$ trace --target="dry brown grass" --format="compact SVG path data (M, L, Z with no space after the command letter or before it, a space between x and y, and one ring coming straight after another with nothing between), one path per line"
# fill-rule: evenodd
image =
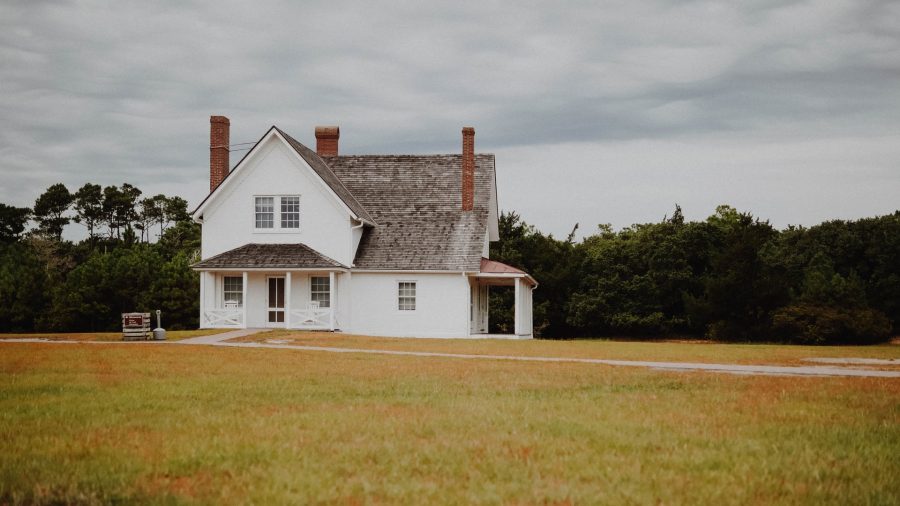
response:
M116 332L70 333L48 333L36 332L34 333L10 333L0 334L0 339L17 339L21 338L42 339L57 341L122 341L122 332ZM227 330L217 329L203 329L201 330L187 330L167 331L167 340L179 340L183 339L227 332Z
M265 342L274 340L296 345L330 347L406 351L422 351L470 354L540 356L629 360L781 365L814 365L802 359L818 357L838 358L847 357L896 360L898 365L865 366L870 368L893 369L900 368L900 343L869 346L811 346L764 344L741 344L682 341L568 340L444 339L389 338L325 332L310 332L277 330L231 340L237 342Z
M608 503L728 504L767 503L814 504L897 503L900 444L900 381L874 378L786 378L674 373L588 364L485 361L309 352L293 350L168 346L115 346L0 343L0 503L134 502L412 504L434 503L549 504Z

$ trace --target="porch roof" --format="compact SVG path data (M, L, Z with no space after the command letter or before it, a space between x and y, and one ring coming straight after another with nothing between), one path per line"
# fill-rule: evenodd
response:
M193 264L192 269L199 270L234 269L240 268L255 269L267 268L276 269L313 269L320 268L325 270L340 269L347 269L348 267L316 251L302 243L290 244L258 244L252 243L244 245Z
M524 271L500 262L481 257L480 270L476 277L485 278L523 278L536 288L537 283L534 278Z

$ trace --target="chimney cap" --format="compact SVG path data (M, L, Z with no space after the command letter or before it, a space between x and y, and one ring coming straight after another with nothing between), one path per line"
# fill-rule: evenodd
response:
M476 132L475 131L474 127L463 127L462 129L462 133L465 134L473 134Z
M316 138L339 138L340 132L338 126L315 126L315 134Z
M210 116L210 123L221 123L230 124L230 120L227 117L223 116Z

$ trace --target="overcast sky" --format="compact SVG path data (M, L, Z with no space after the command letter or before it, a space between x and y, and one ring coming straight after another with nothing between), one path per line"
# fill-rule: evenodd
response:
M209 115L227 115L232 123L231 143L255 141L274 123L311 147L315 124L340 124L342 153L459 153L461 126L476 127L476 151L496 153L501 209L515 210L543 230L564 236L577 221L588 234L601 222L618 227L661 219L680 203L688 219L703 219L724 202L783 226L889 213L900 208L900 2L742 0L738 2L633 1L611 2L317 2L85 2L6 0L0 12L0 202L29 206L48 185L62 181L73 191L86 182L109 184L133 183L149 194L181 195L195 206L208 190Z

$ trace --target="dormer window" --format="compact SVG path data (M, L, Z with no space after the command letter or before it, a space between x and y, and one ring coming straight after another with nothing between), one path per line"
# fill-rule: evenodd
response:
M254 230L259 231L298 231L300 227L300 197L296 195L287 195L283 196L254 196Z

